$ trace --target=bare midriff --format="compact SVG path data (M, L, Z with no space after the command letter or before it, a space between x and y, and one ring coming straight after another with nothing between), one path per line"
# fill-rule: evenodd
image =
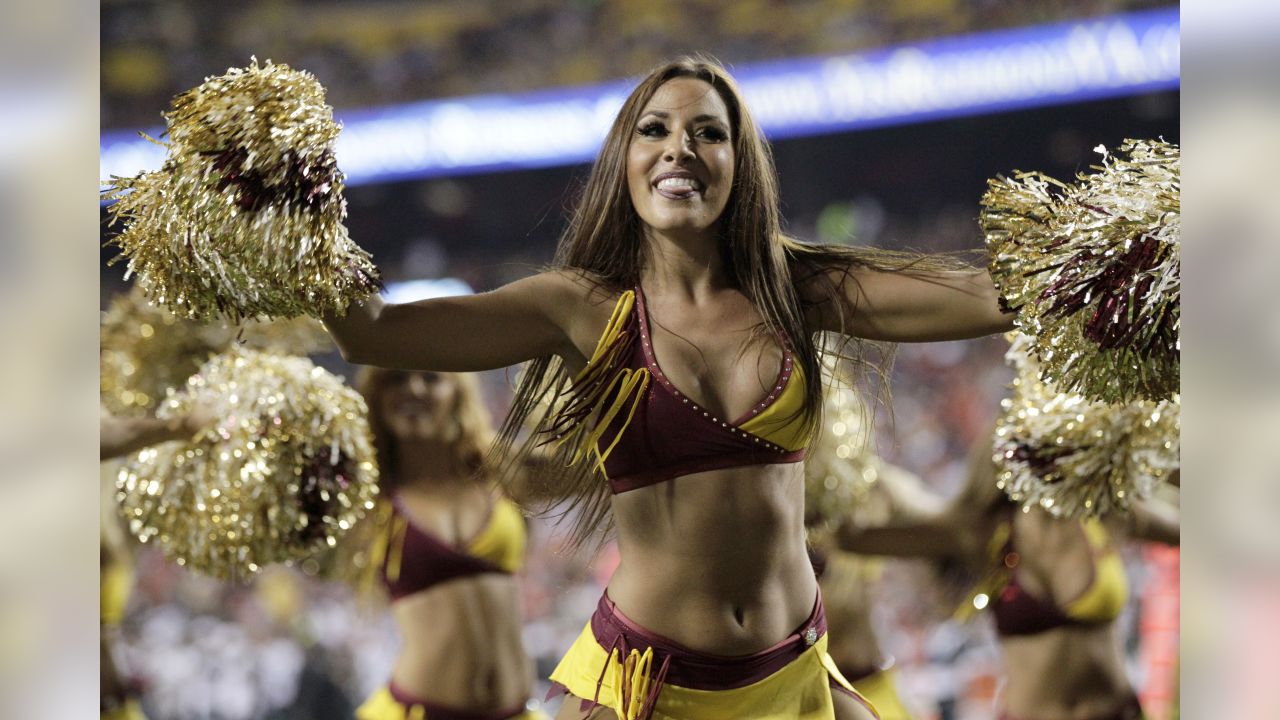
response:
M1006 683L1002 705L1011 716L1038 720L1078 720L1108 715L1122 707L1132 696L1112 624L1087 626L1068 626L1031 635L1001 637L1001 642Z
M683 476L659 484L615 495L612 507L617 526L620 563L607 589L610 597L622 613L646 629L699 652L728 656L760 652L782 641L810 616L817 594L816 580L806 551L803 518L803 462L722 469Z
M421 699L452 708L472 710L495 710L513 707L527 700L531 691L532 667L524 651L521 639L521 612L516 581L512 576L494 573L453 580L393 602L392 612L404 641L392 673L392 681L399 688Z

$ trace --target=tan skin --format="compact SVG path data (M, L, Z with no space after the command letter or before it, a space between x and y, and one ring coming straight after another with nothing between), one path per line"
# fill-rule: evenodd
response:
M885 667L889 662L873 626L874 584L866 582L865 569L868 558L842 552L843 557L832 556L834 548L828 539L810 533L811 542L825 551L829 558L827 568L820 582L827 619L829 638L828 652L846 675ZM936 513L941 505L935 496L923 487L919 479L897 467L884 464L870 495L859 510L863 514L887 515L897 519L923 518Z
M805 551L802 463L735 468L699 473L612 497L621 561L607 590L622 612L649 629L701 652L735 656L765 650L799 626L811 611L818 590ZM650 259L640 274L651 314L655 356L672 383L705 408L735 418L765 397L781 363L781 348L753 333L762 317L742 293L728 283L715 227L732 188L733 153L727 110L719 95L702 80L676 77L658 89L636 126L627 157L629 194L646 231ZM592 292L591 284L569 272L548 272L478 295L391 306L375 298L326 323L346 357L354 362L388 366L466 371L502 367L550 354L558 355L572 373L583 368L608 320L615 301ZM931 279L858 270L848 296L835 298L851 319L845 330L868 338L917 341L979 336L1008 329L1011 321L998 311L995 290L986 272L943 274ZM660 175L681 171L694 179L673 200L656 187ZM837 695L838 718L870 718L869 713L852 699ZM809 317L813 330L837 330L837 313L832 310ZM560 718L582 717L571 697L560 712Z
M528 698L532 687L532 665L523 648L518 587L513 576L486 574L451 581L395 601L391 610L404 641L392 671L392 682L413 695L441 705L477 711L499 710L519 705ZM390 382L370 411L380 413L395 440L398 474L396 489L404 511L415 526L456 547L463 546L484 528L496 497L485 483L476 481L469 470L454 463L451 447L458 430L451 413L457 404L457 386L449 375L429 373L407 373L397 382Z
M105 407L100 407L100 460L106 460L130 454L146 447L168 441L190 439L216 423L217 417L212 407L204 404L196 404L188 414L166 419L150 417L119 416L110 414Z
M1032 635L999 637L1004 660L1003 707L1011 716L1033 720L1080 720L1112 713L1123 707L1134 692L1127 678L1114 622L1100 625L1068 626ZM971 460L970 484L949 507L932 517L875 528L842 527L836 542L849 551L910 557L955 557L982 571L989 567L988 541L1006 513L994 482L995 470L985 452L978 451ZM1094 552L1076 521L1057 519L1043 511L1015 512L1013 530L1020 558L1019 581L1029 593L1063 608L1082 595L1093 583ZM1178 544L1178 513L1165 503L1151 501L1137 504L1131 514L1108 525L1113 538L1121 533L1135 539Z

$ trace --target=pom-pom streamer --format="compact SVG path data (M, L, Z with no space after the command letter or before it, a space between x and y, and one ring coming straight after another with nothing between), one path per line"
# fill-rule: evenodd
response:
M827 368L827 373L831 378L826 385L824 405L824 426L819 437L806 454L806 522L813 527L820 524L839 525L859 508L866 506L874 485L878 481L882 463L872 446L868 420L869 410L857 390L841 381L839 375Z
M1019 311L1018 325L1036 340L1033 351L1047 379L1061 389L1106 402L1168 399L1179 390L1180 252L1180 148L1162 141L1127 140L1113 156L1100 146L1104 159L1093 174L1080 174L1072 186L1039 173L1017 173L1014 177L992 179L982 200L981 223L991 255L991 272L1008 306Z
M1038 365L1031 355L1032 339L1020 333L1010 333L1011 345L1006 357L1016 372L1013 397L1002 401L1003 413L996 428L993 452L998 469L997 484L1011 499L1026 506L1038 506L1058 516L1085 517L1127 511L1134 500L1147 497L1179 467L1180 396L1161 401L1136 401L1116 406L1090 400L1076 393L1063 393L1040 379Z
M343 175L338 169L331 147L340 129L324 99L325 90L311 74L269 62L260 67L255 60L247 69L233 68L176 97L166 114L167 158L161 170L129 178L114 177L105 195L113 221L123 221L124 230L112 240L128 261L127 277L137 273L139 283L154 302L185 318L205 319L221 315L234 322L258 316L281 318L340 311L379 288L378 274L368 254L351 241L343 222L346 216Z
M100 331L100 387L102 404L114 415L151 414L164 399L169 388L181 387L209 356L235 346L294 355L303 355L333 350L333 342L319 321L308 317L271 321L248 320L237 327L215 322L204 324L179 317L164 308L150 304L135 285L130 292L116 295L102 317Z
M215 408L221 421L191 442L167 442L140 452L123 466L117 477L117 498L130 531L142 542L157 542L168 556L191 569L220 578L233 579L251 574L267 564L303 560L332 545L373 506L377 490L377 470L364 400L338 378L305 359L237 349L211 358L180 392L170 394L157 411L161 418L186 414L197 401Z

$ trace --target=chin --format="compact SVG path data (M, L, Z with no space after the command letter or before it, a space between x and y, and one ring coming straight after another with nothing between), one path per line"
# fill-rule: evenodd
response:
M407 422L394 423L390 425L390 429L393 435L408 440L431 440L440 434L439 430L436 426L415 422L409 421Z
M703 233L711 231L715 225L715 221L709 221L701 217L693 217L683 214L677 215L662 215L654 219L656 221L647 223L655 231L666 233L678 233L682 234Z

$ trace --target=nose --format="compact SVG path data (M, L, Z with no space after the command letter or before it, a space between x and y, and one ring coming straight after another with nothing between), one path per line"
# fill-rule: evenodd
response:
M677 163L689 160L695 157L692 147L692 139L686 132L671 132L664 148L664 160L670 162Z
M425 378L418 374L414 374L409 377L406 387L407 391L413 396L418 397L424 397L427 393L428 388Z

